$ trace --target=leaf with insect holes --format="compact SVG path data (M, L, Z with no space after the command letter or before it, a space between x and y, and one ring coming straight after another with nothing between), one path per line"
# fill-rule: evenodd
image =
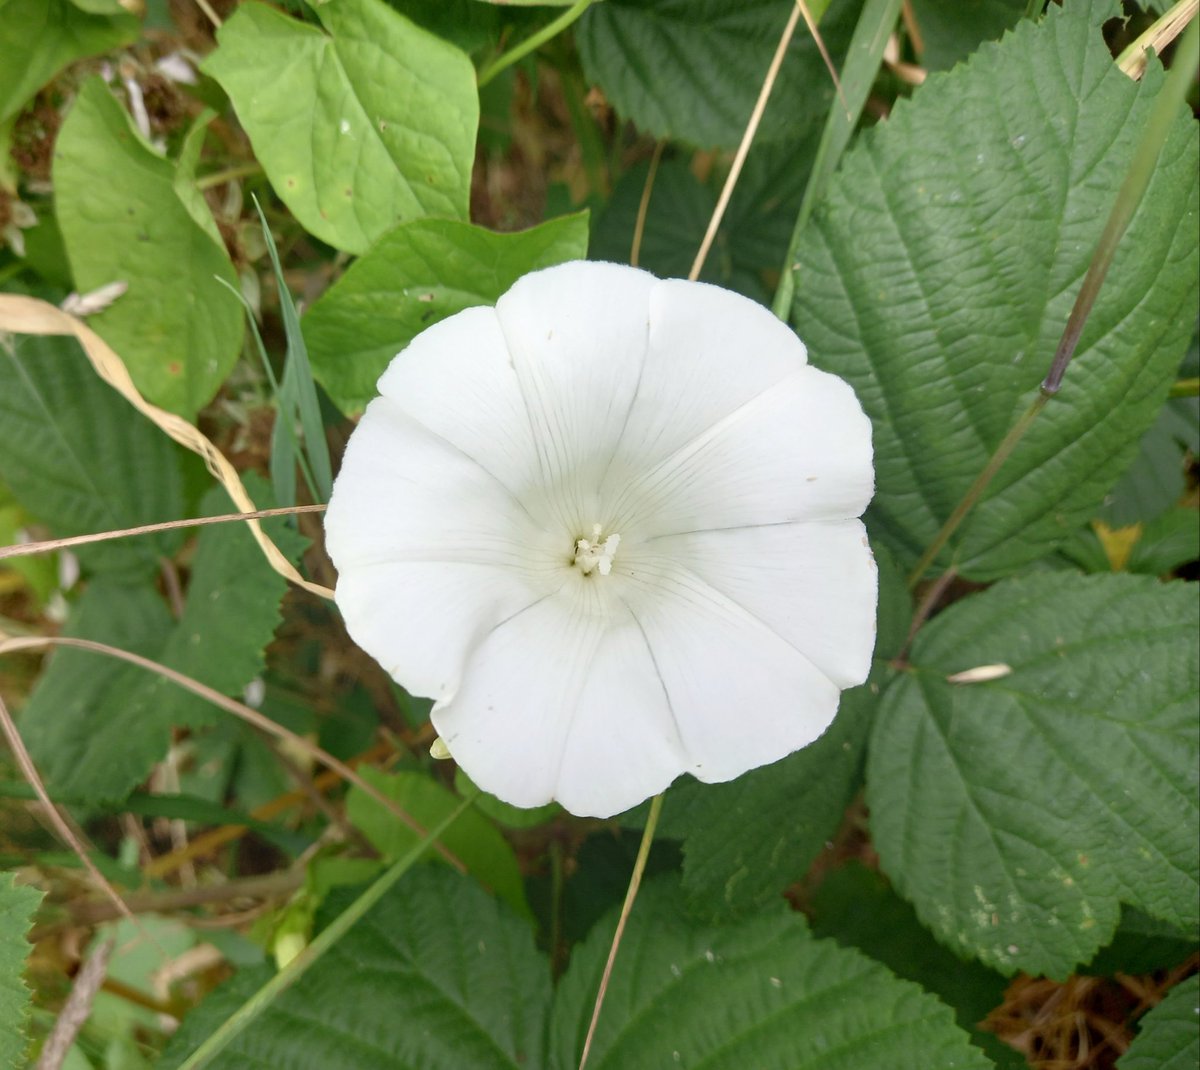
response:
M466 219L478 116L478 101L473 64L458 48L427 32L379 0L344 1L315 6L322 28L299 21L260 3L243 3L218 32L219 47L202 66L226 91L275 190L308 232L340 249L360 254L397 223L429 215Z
M869 744L867 790L873 838L886 874L944 944L1002 971L1064 976L1112 939L1122 901L1181 928L1200 923L1200 736L1195 715L1200 696L1200 605L1190 584L1123 575L1059 574L1008 580L952 605L923 629L912 648L909 667L885 693ZM979 666L1000 664L1012 672L985 682L958 684L947 678Z
M930 79L851 149L799 242L793 322L815 364L850 380L874 426L877 478L872 530L909 566L920 557L1039 388L1164 78L1156 62L1138 84L1115 68L1100 29L1105 18L1120 11L1114 0L1074 0L977 51L966 63ZM1192 328L1199 274L1196 123L1181 109L1130 229L1122 239L1061 391L1022 439L937 561L976 579L996 578L1046 554L1092 516L1159 411Z
M361 410L376 393L375 383L393 357L426 327L468 307L494 303L523 274L587 255L588 214L579 213L554 219L523 232L501 234L462 222L429 219L405 224L389 232L313 305L301 322L314 375L337 404L349 413Z
M211 399L238 357L242 336L241 311L216 279L235 286L237 278L224 247L192 217L196 203L184 204L175 188L175 167L146 146L116 99L98 76L83 82L59 134L55 148L54 179L57 215L77 290L84 293L115 282L126 282L128 290L104 311L90 318L90 325L122 357L137 388L148 400L190 419Z
M151 588L90 584L68 622L69 633L138 652L202 682L224 694L236 696L263 668L263 651L279 623L279 604L287 584L267 563L244 523L233 522L201 528L182 616L174 623L162 601ZM53 791L91 802L119 800L129 793L167 753L172 725L202 726L228 714L153 673L88 652L64 649L56 654L24 709L21 723L31 753ZM285 553L296 556L303 541L280 520L263 522ZM212 515L235 511L222 489L214 488L204 500L203 512ZM245 481L256 501L270 498L261 479L252 476Z

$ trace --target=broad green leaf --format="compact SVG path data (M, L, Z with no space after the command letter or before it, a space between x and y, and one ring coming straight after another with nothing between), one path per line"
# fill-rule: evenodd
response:
M1175 986L1161 1003L1152 1009L1141 1021L1139 1032L1127 1052L1117 1061L1118 1070L1192 1070L1200 1061L1200 976L1194 975Z
M58 218L77 289L83 293L120 280L129 290L107 309L91 318L90 324L123 359L138 389L150 400L189 419L210 400L238 357L242 335L241 311L216 279L236 285L236 275L224 247L196 222L175 189L175 168L145 145L117 101L97 76L85 80L57 138L54 174Z
M586 78L598 84L621 115L656 137L681 140L703 147L734 147L740 141L793 4L785 0L741 0L736 5L723 0L609 0L591 7L577 25L576 36ZM794 36L756 136L759 142L795 139L821 124L835 95L833 84L815 43L802 24ZM839 69L861 6L860 0L835 0L809 4L835 65Z
M243 523L227 523L203 528L198 539L183 615L173 624L153 589L90 585L72 616L72 632L141 653L229 695L237 695L263 668L263 652L279 622L279 604L287 584L268 564ZM172 725L204 725L228 715L155 674L95 654L64 650L57 655L30 698L22 719L29 749L53 789L72 797L97 802L123 799L167 752ZM285 552L297 553L300 538L277 520L267 528ZM221 489L211 491L202 508L208 515L235 511ZM260 480L246 481L257 501L268 497Z
M686 921L674 881L666 880L643 887L625 931L588 1063L589 1070L634 1070L678 1066L723 1070L791 1070L802 1065L837 1070L986 1070L989 1061L968 1045L966 1034L955 1025L951 1011L912 983L901 980L857 952L812 937L802 918L780 906L737 924L702 926ZM552 1067L558 1070L577 1068L592 1006L616 922L610 915L575 952L557 993L551 1026Z
M76 60L120 47L136 39L139 29L138 20L123 11L110 17L81 10L82 5L63 0L0 0L0 56L8 57L0 66L0 123L16 115L28 100L60 70Z
M176 446L97 376L75 341L60 337L14 336L0 340L0 476L18 501L59 536L90 533L179 519L183 498ZM85 568L131 579L156 573L159 558L180 544L175 532L106 542L76 551Z
M793 322L816 364L850 380L874 425L878 489L871 512L876 529L909 565L931 541L1015 420L1037 393L1163 77L1159 66L1135 84L1113 66L1098 24L1119 6L1106 0L1077 0L979 50L964 66L932 78L848 153L834 187L807 227L799 249ZM1135 451L1137 440L1157 414L1192 328L1197 288L1197 131L1189 116L1179 115L1143 203L1122 242L1060 393L1027 434L939 559L976 579L996 577L1045 554L1090 517Z
M450 220L420 220L395 228L375 245L308 312L302 322L314 375L337 405L349 413L362 409L375 394L375 383L393 357L424 328L465 308L494 303L522 274L586 255L587 215L582 213L555 219L524 232L504 234Z
M308 231L337 248L361 254L394 225L430 214L466 219L478 116L474 69L465 53L414 24L379 0L341 0L315 6L324 30L292 19L260 3L243 3L218 33L219 48L207 58L203 69L224 87L276 192Z
M1005 582L953 605L920 632L907 669L884 695L869 746L867 789L874 840L887 875L944 943L1001 971L1064 976L1112 938L1123 901L1177 926L1194 926L1200 918L1200 811L1198 807L1200 656L1195 640L1200 611L1191 585L1123 575L1043 574ZM954 683L948 677L978 666L1008 666L1012 672L989 682Z
M1119 972L1131 975L1150 973L1179 966L1193 954L1200 939L1200 932L1194 926L1191 932L1168 925L1134 908L1127 907L1122 910L1121 921L1113 941L1088 964L1085 972L1091 975L1111 976Z
M365 1070L465 1070L535 1070L544 1066L545 1022L550 999L549 964L536 951L530 926L470 880L442 866L414 868L288 991L284 993L210 1066L212 1070L240 1070L257 1064L276 1070ZM162 1058L163 1068L175 1067L264 981L267 974L258 970L250 978L235 977L232 992L219 990L188 1017Z
M460 816L440 840L463 864L469 873L520 914L529 915L520 869L514 851L492 823L480 813L470 810ZM458 806L462 800L426 775L412 772L402 772L389 775L365 769L361 773L367 781L397 803L425 827L435 825ZM420 842L417 834L359 788L352 788L347 798L347 816L389 863L396 860ZM431 852L426 857L440 860L441 856Z
M924 46L922 63L931 72L949 69L972 53L980 44L1000 38L1004 32L1016 25L1028 6L1027 0L913 0L912 9Z
M34 913L41 900L41 892L33 887L16 884L14 873L0 874L0 1066L25 1066L24 1056L28 1043L25 1028L30 1006L31 993L24 983L22 977L31 947L26 938Z
M532 828L546 823L563 814L562 808L553 802L539 807L523 808L506 803L494 796L479 789L461 767L455 769L454 787L457 793L464 798L469 792L478 790L480 793L474 805L474 809L507 828L517 829Z
M1002 1005L1009 980L977 963L965 962L940 945L918 920L910 905L896 896L882 876L855 861L827 874L812 897L808 911L814 934L857 949L906 980L916 982L953 1008L959 1026L972 1033L972 1039L1002 1070L1027 1070L1028 1064L1019 1053L977 1027L990 1011Z

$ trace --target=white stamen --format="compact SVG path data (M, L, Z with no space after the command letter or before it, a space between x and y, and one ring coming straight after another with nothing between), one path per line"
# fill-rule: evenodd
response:
M621 540L620 534L614 534L603 537L601 524L594 524L592 531L592 539L580 538L576 541L573 563L586 575L598 570L603 577L611 574L613 558Z

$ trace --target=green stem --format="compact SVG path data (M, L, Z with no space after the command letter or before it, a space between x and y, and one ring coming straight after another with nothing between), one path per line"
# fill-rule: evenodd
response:
M603 196L608 190L608 163L601 138L593 116L585 103L584 84L579 72L571 65L563 64L558 67L563 95L579 145L584 169L588 177L589 193L594 196Z
M645 869L665 796L664 791L652 799L643 834L625 898L598 989L591 1019L585 1039L578 1070L585 1070L586 1064L625 927L635 901Z
M195 182L196 189L205 190L237 178L246 177L262 173L262 166L257 161L238 165L197 178Z
M909 588L915 587L1001 468L1049 400L1056 395L1119 243L1146 192L1163 147L1200 65L1200 20L1193 20L1179 45L1171 71L1156 98L1142 136L1089 265L1049 371L1036 398L1007 435L944 524L908 578Z
M795 287L793 266L803 231L815 206L823 195L856 126L880 66L886 44L899 15L903 0L867 0L854 33L841 76L842 96L834 96L784 261L780 282L773 305L774 314L785 321L789 318Z
M430 828L426 836L384 873L282 970L263 986L232 1015L180 1066L177 1070L196 1070L207 1065L221 1052L285 991L289 988L360 920L421 857L433 844L478 798L480 792L477 788L440 822Z
M500 55L481 71L477 80L478 87L483 88L500 73L517 62L568 27L580 17L594 0L576 0L578 1L556 18L516 46Z
M1170 389L1168 397L1175 398L1194 397L1200 395L1200 377L1191 377L1193 378L1182 379L1175 382Z

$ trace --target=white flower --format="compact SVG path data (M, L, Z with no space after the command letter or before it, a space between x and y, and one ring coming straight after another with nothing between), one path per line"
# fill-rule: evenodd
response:
M478 785L511 804L528 807L555 800L578 815L611 816L660 791L682 772L716 783L780 758L820 737L835 715L841 690L865 680L873 647L877 577L860 516L873 492L870 427L849 385L806 364L805 346L764 308L733 292L607 263L575 262L527 275L492 307L470 308L428 329L393 361L350 441L326 516L327 547L339 571L337 598L351 636L411 693L436 699L431 719L455 758Z

